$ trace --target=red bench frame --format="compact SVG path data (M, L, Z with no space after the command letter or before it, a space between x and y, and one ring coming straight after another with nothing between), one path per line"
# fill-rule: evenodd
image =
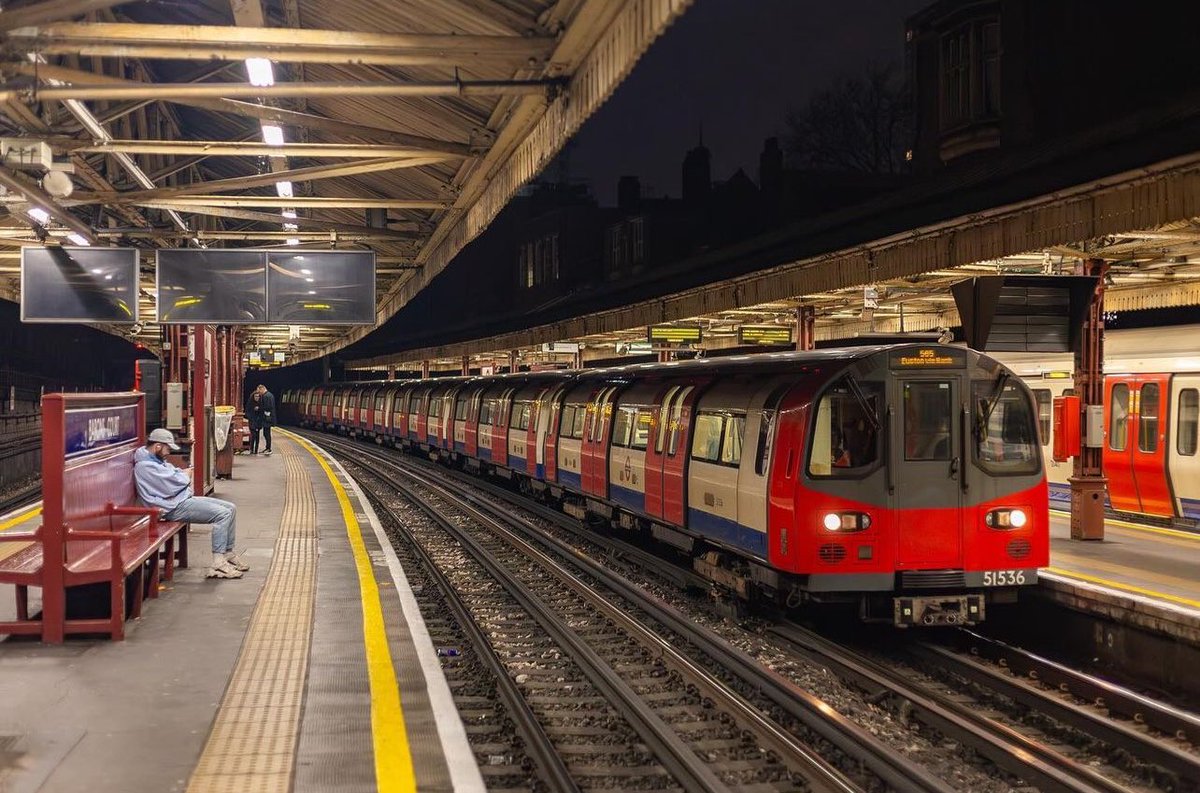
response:
M133 454L146 443L144 394L132 392L115 394L50 394L43 396L43 502L41 523L34 532L0 532L0 543L19 542L32 544L0 562L0 583L15 584L17 621L0 623L0 633L39 635L45 643L61 643L68 634L107 633L115 640L124 639L126 577L134 576L132 617L140 617L143 596L157 597L160 580L172 580L175 568L187 566L187 524L160 520L160 510L139 505L133 478ZM110 614L107 618L66 619L66 596L68 587L104 582L110 585ZM42 619L29 619L28 590L30 586L42 589Z

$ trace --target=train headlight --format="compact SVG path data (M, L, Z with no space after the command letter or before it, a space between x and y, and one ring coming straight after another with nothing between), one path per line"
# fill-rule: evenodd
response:
M997 509L988 512L985 518L985 523L988 527L998 529L1016 529L1024 527L1028 521L1028 515L1021 509Z
M871 523L870 515L862 512L832 512L824 515L822 522L825 529L832 532L853 532L865 530L870 527Z

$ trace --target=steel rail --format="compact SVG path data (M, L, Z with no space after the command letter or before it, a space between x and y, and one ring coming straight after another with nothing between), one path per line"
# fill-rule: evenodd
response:
M569 793L580 793L580 789L528 701L495 652L487 652L491 645L483 631L470 613L458 592L422 545L410 537L410 546L441 592L452 615L472 646L480 649L478 655L495 680L498 693L505 704L519 734L524 742L524 748L536 765L549 789ZM393 508L377 498L372 498L374 507L388 514L399 528L406 522Z
M953 787L900 755L862 727L835 710L820 698L776 673L763 667L713 632L696 624L675 609L656 599L650 598L636 586L525 520L505 512L493 504L468 492L456 492L455 496L505 520L525 536L554 547L561 556L569 559L622 597L639 604L656 621L688 640L711 659L768 699L777 707L831 744L841 753L859 763L894 790L909 793L924 791L952 793ZM446 470L375 452L369 456L395 466L419 467L444 475ZM487 488L514 506L540 513L528 501L513 494ZM327 433L302 432L318 443L329 442ZM362 446L342 440L335 443L362 453ZM546 517L562 524L566 516L547 511ZM462 480L478 486L480 482L464 476ZM610 540L645 555L644 551ZM651 556L650 560L660 565L663 561Z
M1044 790L1059 793L1124 793L1127 788L1106 778L1098 772L1004 725L987 718L948 697L922 688L860 654L795 623L780 623L767 630L783 639L803 654L832 668L835 673L865 688L887 692L909 703L918 718L943 734L971 747L1003 769Z
M1000 664L1009 674L944 647L926 643L918 644L916 650L932 662L941 664L956 674L1002 692L1007 696L1104 741L1127 750L1142 760L1153 763L1184 778L1200 779L1200 757L1099 714L1093 708L1066 701L1019 678L1024 677L1152 728L1174 739L1200 743L1200 717L1097 677L1075 670L1026 650L962 628L959 633L968 640L970 651Z
M375 474L384 479L465 549L520 605L565 650L629 723L676 781L688 792L733 793L684 742L598 654L581 639L522 582L497 562L477 540L430 506L409 486L376 470ZM366 455L404 474L401 466L381 455Z

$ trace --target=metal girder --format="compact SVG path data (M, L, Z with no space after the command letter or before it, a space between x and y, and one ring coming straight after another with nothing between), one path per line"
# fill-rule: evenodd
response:
M41 24L84 14L93 11L101 10L129 3L134 0L46 0L46 1L11 10L4 10L0 15L0 32L5 32L24 27Z
M317 144L287 143L277 146L255 141L240 142L201 140L115 140L108 142L87 141L70 138L52 138L46 141L57 151L72 151L80 153L109 153L122 152L131 154L180 156L297 157L351 159L428 157L429 152L420 148L375 144ZM466 156L446 154L444 160Z
M419 158L386 158L362 161L350 164L323 165L277 171L270 173L208 181L177 187L159 188L148 190L78 195L70 201L71 205L90 203L119 204L172 199L176 197L202 195L220 192L227 189L246 189L273 185L280 181L304 182L429 165L443 161L441 157L423 157Z
M257 86L250 83L145 83L134 81L121 85L100 84L96 85L76 84L31 89L26 87L0 86L0 102L29 97L39 100L80 100L97 101L203 99L319 97L401 97L524 96L545 94L554 84L550 80L478 80L474 81L439 81L419 83L381 82L312 82L278 83L268 86Z
M34 182L27 177L6 167L0 166L0 184L8 189L24 195L29 201L45 210L58 221L91 242L96 240L91 228L61 206L57 200L46 193Z
M367 233L378 234L382 238L404 241L420 239L421 235L416 232L391 229L377 229L367 226L341 223L304 217L282 218L277 214L223 207L186 205L168 201L143 202L136 206L158 209L171 209L187 214L195 214L277 224L285 222L295 224L300 228L318 229L343 233Z
M235 27L196 25L115 23L59 23L11 29L8 40L42 53L108 57L161 58L177 60L240 60L257 57L286 62L352 64L461 66L480 61L491 63L521 63L544 60L555 46L552 37L460 35L403 34L242 26Z
M132 239L161 240L172 240L184 237L204 240L237 241L273 241L282 243L289 239L298 239L302 242L312 242L328 245L335 241L340 243L357 242L396 242L395 238L390 237L387 230L372 230L354 233L330 232L276 231L212 231L200 230L188 232L162 229L141 229L103 230L97 231L96 236L108 239L125 237Z
M448 209L453 203L449 201L422 199L307 197L283 198L268 196L219 195L211 196L178 197L169 199L172 204L184 206L246 207L332 209L364 209L368 208L430 210ZM154 203L143 201L136 203Z
M368 126L329 118L311 113L280 109L256 103L230 99L191 99L175 97L165 101L197 108L212 110L279 124L304 128L334 135L419 148L431 154L442 154L465 156L472 154L472 147L466 143L433 139L407 133L400 130ZM145 85L137 82L50 64L6 63L4 68L18 74L70 83L113 85ZM26 110L18 101L7 104L16 104Z

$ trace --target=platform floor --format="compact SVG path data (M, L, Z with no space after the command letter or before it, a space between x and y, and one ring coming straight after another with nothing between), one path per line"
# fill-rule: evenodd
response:
M1104 541L1078 541L1070 539L1070 517L1060 512L1051 512L1051 565L1046 572L1071 579L1082 585L1108 588L1200 614L1200 533L1146 526L1115 519L1106 520Z
M252 568L241 581L204 579L210 547L208 526L192 528L191 562L129 628L126 641L71 639L59 647L15 638L0 640L0 787L6 793L77 791L267 791L484 790L482 781L411 591L370 507L346 474L329 459L280 431L274 456L236 457L233 480L219 480L215 495L238 504L237 543ZM0 614L13 610L11 587L0 587ZM21 529L11 518L0 520L0 528Z

